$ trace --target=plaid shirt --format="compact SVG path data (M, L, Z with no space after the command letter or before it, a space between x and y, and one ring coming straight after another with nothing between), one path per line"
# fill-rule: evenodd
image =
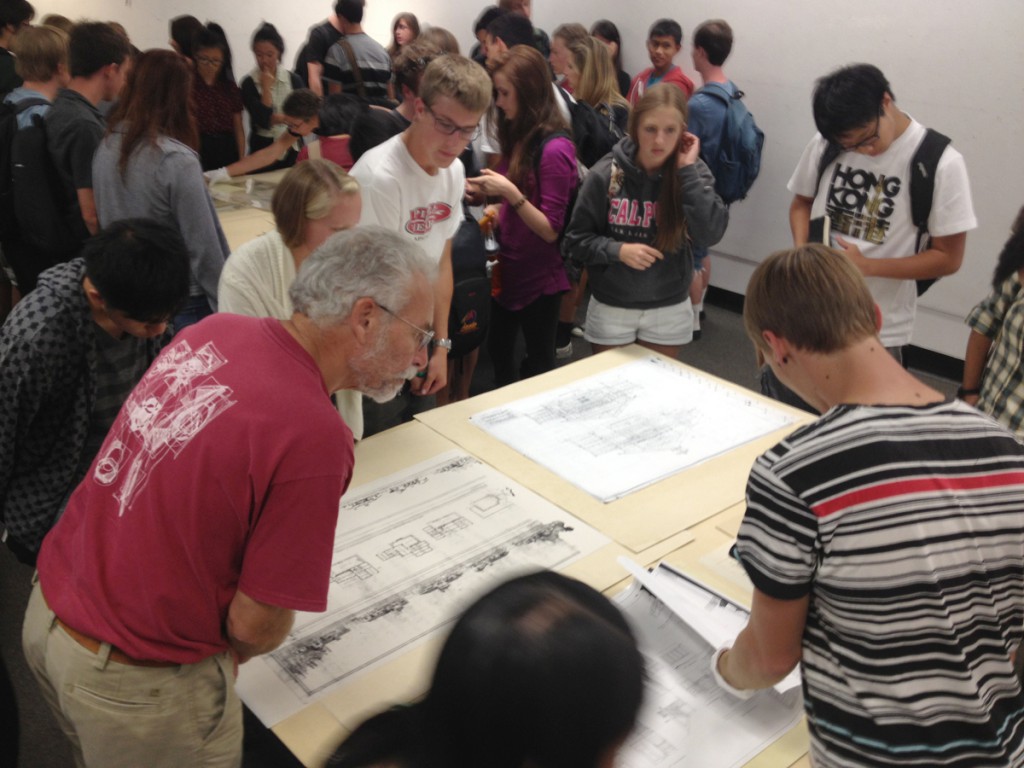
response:
M978 409L994 418L1019 435L1024 436L1024 338L1024 288L1015 272L975 308L965 321L973 330L993 340L983 374L979 399L977 405Z

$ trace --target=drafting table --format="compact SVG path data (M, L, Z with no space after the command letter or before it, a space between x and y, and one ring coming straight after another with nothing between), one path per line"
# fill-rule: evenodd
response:
M740 568L726 556L742 516L745 481L754 458L791 430L811 420L810 415L793 410L795 421L787 427L606 505L504 445L469 422L470 415L651 355L649 351L633 346L588 358L544 375L419 415L416 420L357 443L353 488L455 448L462 448L606 534L616 542L569 566L565 572L613 595L631 581L615 561L621 553L646 566L665 560L743 604L750 604L751 588ZM274 732L306 765L319 766L350 729L369 715L394 703L412 700L425 691L440 640L421 645L351 682L340 692L319 701L274 727ZM806 727L801 724L748 764L749 768L808 768ZM761 397L737 387L738 391L755 398Z

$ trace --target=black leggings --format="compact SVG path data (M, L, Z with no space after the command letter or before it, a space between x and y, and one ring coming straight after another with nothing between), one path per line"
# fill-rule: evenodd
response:
M503 386L518 380L551 370L555 367L555 340L560 303L562 293L542 296L519 310L509 310L492 300L488 347L489 353L493 363L496 386ZM515 344L520 328L525 341L526 355L517 371L515 363Z

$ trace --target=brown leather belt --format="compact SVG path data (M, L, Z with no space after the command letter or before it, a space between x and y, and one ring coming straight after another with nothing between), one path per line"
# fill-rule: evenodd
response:
M115 647L111 646L109 660L120 664L133 666L163 668L179 666L176 662L164 661L140 660L128 656ZM102 644L97 640L81 633L69 626L56 616L54 621L77 643L94 654L99 654Z

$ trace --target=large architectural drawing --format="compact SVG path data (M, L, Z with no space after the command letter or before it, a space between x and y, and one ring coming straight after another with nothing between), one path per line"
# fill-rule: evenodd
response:
M324 614L300 614L286 642L274 652L241 667L237 690L248 705L270 726L366 670L446 627L465 605L495 583L528 570L562 567L610 542L607 538L502 474L464 453L451 452L366 486L349 490L341 505L327 610Z
M779 408L662 359L651 356L552 390L480 413L472 417L472 423L604 502L612 501L642 487L792 423L793 417Z

